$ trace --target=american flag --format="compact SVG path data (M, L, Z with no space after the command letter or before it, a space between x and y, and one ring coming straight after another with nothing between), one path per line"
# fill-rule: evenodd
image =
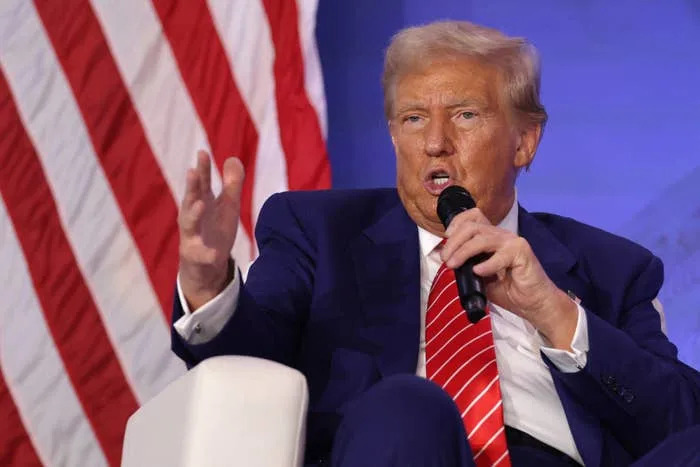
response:
M330 184L330 169L325 146L325 105L321 72L314 34L317 0L1 0L0 5L0 341L0 465L119 465L125 422L133 412L186 370L170 351L168 327L178 260L177 211L184 191L186 170L194 164L196 149L210 150L217 169L212 179L216 191L221 185L220 172L224 159L234 154L243 160L247 175L243 190L241 226L232 255L243 265L256 256L252 234L259 208L271 193L291 189L327 188Z

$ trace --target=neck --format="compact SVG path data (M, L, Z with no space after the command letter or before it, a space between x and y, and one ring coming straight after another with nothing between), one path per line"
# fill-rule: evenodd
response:
M502 197L503 201L498 203L493 208L490 212L484 212L485 215L493 225L499 225L505 218L511 209L515 201L515 190L511 189L509 195Z

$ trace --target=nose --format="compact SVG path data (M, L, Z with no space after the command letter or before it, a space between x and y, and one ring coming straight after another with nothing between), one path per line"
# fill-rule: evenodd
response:
M425 129L425 150L426 154L432 157L439 157L449 155L454 152L454 146L449 123L449 119L439 117L430 119Z

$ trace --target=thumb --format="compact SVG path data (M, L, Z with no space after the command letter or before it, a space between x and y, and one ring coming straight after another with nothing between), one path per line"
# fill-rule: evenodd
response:
M231 157L224 162L222 179L223 185L221 194L229 201L239 206L243 182L245 177L245 170L241 161L237 158Z

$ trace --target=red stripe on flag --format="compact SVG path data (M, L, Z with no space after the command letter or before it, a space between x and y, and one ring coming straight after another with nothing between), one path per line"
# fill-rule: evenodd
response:
M24 427L18 411L4 380L4 377L0 370L0 419L3 425L0 438L0 465L5 466L41 466L41 462Z
M108 461L115 466L119 464L122 442L127 418L137 407L137 402L129 387L104 329L94 301L76 262L70 245L63 230L52 194L35 150L23 126L4 74L0 71L0 177L0 190L26 259L31 277L49 329L73 386Z
M323 139L317 115L310 102L306 93L304 77L304 63L298 31L298 14L295 1L263 0L269 23L275 50L274 74L276 83L275 90L282 145L287 163L288 185L290 190L304 190L329 188L331 184L331 172L325 143Z
M109 49L98 21L87 0L66 0L59 2L35 0L36 7L75 96L97 155L145 265L149 277L166 317L170 316L174 285L178 264L177 206L147 140L141 123Z
M252 199L255 176L255 162L258 143L258 133L235 83L224 48L206 3L202 0L152 0L169 41L179 69L210 142L214 159L221 172L226 158L236 155L247 169L241 196L241 221L249 237L253 239Z

